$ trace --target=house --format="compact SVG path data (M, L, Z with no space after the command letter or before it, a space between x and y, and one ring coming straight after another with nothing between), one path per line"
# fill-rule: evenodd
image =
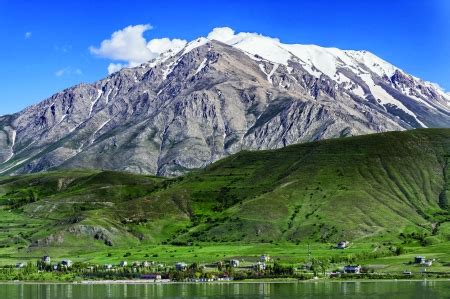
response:
M266 264L262 262L257 262L254 266L253 264L253 269L256 271L262 271L266 269Z
M119 264L120 267L126 267L128 265L127 261L121 261Z
M150 267L151 264L147 261L145 261L141 263L141 266L144 267Z
M47 265L49 265L51 262L51 258L48 256L43 256L42 258L42 262Z
M141 263L137 261L136 261L134 262L133 262L132 266L135 267L139 267Z
M176 270L181 271L183 271L187 269L187 264L183 262L179 262L175 264L175 266Z
M103 268L107 270L111 270L113 267L113 265L111 264L105 264Z
M158 281L162 279L161 275L157 274L143 274L139 277L142 279L154 280L158 280Z
M434 262L430 259L431 260L426 260L422 263L423 265L428 267L432 266L432 262Z
M348 265L344 267L344 273L353 273L357 274L361 273L361 266L357 265Z
M338 243L336 247L338 249L345 249L349 244L349 242L347 241L342 241Z
M25 267L25 263L21 262L20 262L16 264L16 268L24 268Z
M403 270L403 275L410 276L412 275L412 272L410 271L405 270L404 272Z
M271 258L269 257L271 256L265 255L261 255L260 257L260 261L264 263L269 262Z
M61 262L61 266L68 268L72 266L72 264L73 264L71 260L67 259L63 259Z
M414 260L414 263L417 264L424 264L426 259L424 258L426 257L420 256L416 256Z
M239 267L240 261L236 259L232 259L231 261L230 259L230 266L234 268Z

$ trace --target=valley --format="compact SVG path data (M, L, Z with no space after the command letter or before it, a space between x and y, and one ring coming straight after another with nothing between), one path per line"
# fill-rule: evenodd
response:
M96 263L119 262L127 252L130 260L153 260L170 264L179 261L207 263L239 257L250 261L265 253L284 263L296 264L308 261L308 243L314 257L353 257L362 263L378 265L387 271L399 271L414 255L425 254L438 260L435 264L437 270L447 272L450 255L448 251L450 232L448 200L447 161L450 151L450 129L419 129L405 132L393 132L335 139L289 146L280 150L258 151L244 151L221 160L207 167L176 178L157 177L120 172L82 170L60 171L0 178L1 227L0 232L0 252L3 264L25 260L33 260L43 255L71 258L76 261ZM342 251L332 249L342 240L350 241L351 247ZM395 253L398 247L402 248L400 254Z

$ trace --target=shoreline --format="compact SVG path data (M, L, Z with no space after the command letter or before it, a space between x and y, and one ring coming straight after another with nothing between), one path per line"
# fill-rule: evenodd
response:
M446 278L436 278L428 279L424 279L366 279L344 280L325 279L307 280L259 280L225 281L197 282L180 282L172 281L132 280L106 280L90 281L88 280L71 282L33 281L0 281L0 285L143 285L147 284L152 285L189 284L259 284L264 283L275 284L320 283L346 283L365 282L363 283L372 282L383 282L387 283L398 282L450 282L450 279Z

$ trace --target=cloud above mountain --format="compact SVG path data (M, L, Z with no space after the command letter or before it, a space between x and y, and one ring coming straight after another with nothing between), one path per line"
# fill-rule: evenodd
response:
M177 52L183 48L187 44L186 40L176 38L172 39L165 37L148 40L144 37L144 33L154 28L149 24L140 24L138 25L131 25L112 33L111 37L102 41L98 47L93 46L89 47L91 54L112 60L108 67L108 74L116 72L125 67L134 67L158 57L162 53L166 52L170 50ZM247 37L254 36L263 36L256 33L241 32L237 33L232 29L228 27L216 27L206 37L211 40L216 40L224 43L231 44L235 43ZM272 40L279 41L277 38Z
M108 67L108 72L111 73L119 70L124 67L133 67L158 57L162 53L171 50L176 51L182 49L188 41L180 39L158 38L147 40L144 36L145 32L152 29L151 24L139 24L141 25L129 26L113 33L110 38L102 41L99 47L90 46L90 52L97 56L106 58L120 62L118 63L111 63Z
M243 32L236 33L232 28L226 27L216 27L208 34L207 38L211 40L215 40L231 45L243 39L250 37L262 37L278 42L280 42L280 40L276 38L268 37L257 33Z
M65 67L56 71L55 74L55 76L59 77L66 76L77 75L81 75L83 74L82 70L78 68L74 68L70 66L66 66L68 67Z

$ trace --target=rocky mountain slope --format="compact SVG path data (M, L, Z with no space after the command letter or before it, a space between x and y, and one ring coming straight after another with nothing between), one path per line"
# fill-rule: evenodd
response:
M65 90L16 114L0 116L0 175L37 172L57 168L98 168L168 176L179 175L190 169L203 167L223 157L243 150L276 149L291 144L344 136L427 127L450 127L450 96L433 84L423 81L408 74L366 51L347 51L310 45L282 45L278 40L253 34L243 34L220 40L200 38L189 43L179 52L166 52L156 59L135 68L123 69L93 84L81 84Z

